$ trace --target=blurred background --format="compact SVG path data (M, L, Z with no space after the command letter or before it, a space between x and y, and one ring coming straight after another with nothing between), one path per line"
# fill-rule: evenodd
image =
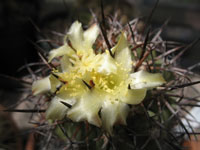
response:
M21 97L21 92L15 89L19 87L23 87L18 79L17 81L14 77L20 77L25 75L29 72L27 70L19 71L18 69L22 66L28 63L35 62L39 60L36 47L34 45L35 43L39 44L44 49L48 51L53 47L52 44L46 43L38 43L38 41L46 39L54 40L55 34L61 33L65 33L70 24L77 19L85 25L88 23L91 18L91 10L98 15L100 14L100 0L28 0L1 0L0 3L0 79L0 104L6 107L15 102ZM170 20L168 24L164 29L162 36L164 40L180 42L181 43L188 44L200 37L200 0L160 0L158 6L153 15L151 23L154 28L162 26L166 20ZM105 12L106 15L113 15L117 12L120 17L120 21L124 24L136 17L143 17L148 16L152 8L154 7L156 0L104 0ZM179 62L179 64L184 68L200 63L200 44L198 44L194 47L186 51ZM200 71L200 67L196 67L194 71L198 72ZM12 131L14 136L15 131ZM10 120L8 122L9 125Z

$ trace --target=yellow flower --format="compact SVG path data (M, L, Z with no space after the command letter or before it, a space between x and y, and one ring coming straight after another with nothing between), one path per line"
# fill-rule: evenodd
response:
M112 135L112 128L115 123L126 124L126 120L129 110L128 104L138 104L145 98L147 89L156 87L162 85L165 81L160 73L152 74L142 70L132 74L132 62L131 53L127 41L125 33L121 33L119 41L111 50L114 55L114 59L107 50L103 53L95 54L92 47L99 33L99 27L95 24L84 32L81 24L77 21L72 24L72 25L65 39L68 38L71 44L71 47L65 42L63 46L53 50L49 53L49 61L51 61L55 58L61 57L60 62L60 68L52 73L49 77L39 80L33 83L33 93L36 94L42 93L48 91L55 92L56 96L52 100L46 113L47 119L61 119L66 116L76 122L87 120L91 124L101 127L101 126ZM63 102L73 106L71 107L66 107Z

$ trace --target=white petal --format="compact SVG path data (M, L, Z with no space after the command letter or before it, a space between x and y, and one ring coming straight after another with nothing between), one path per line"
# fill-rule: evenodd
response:
M62 83L54 76L52 75L50 75L49 80L50 80L51 88L51 92L54 93L57 89L58 88L60 87Z
M68 56L66 55L64 55L60 61L61 67L62 72L69 72L69 71L72 66L72 65Z
M128 104L132 104L134 105L138 104L145 98L146 94L146 89L130 89L129 91L128 89L126 96L125 94L124 98L121 99L121 101Z
M112 52L114 53L115 59L118 63L122 65L122 67L128 71L131 71L132 67L132 61L130 49L129 50L128 43L126 37L124 33L123 32L120 36L120 38L116 46L112 48Z
M76 104L69 110L67 114L69 118L76 122L83 121L87 121L91 124L95 125L99 127L101 126L101 121L98 115L98 113L101 107L102 100L100 96L96 93L93 91L89 92L86 93L86 94L82 96L80 100L78 100Z
M44 93L48 91L50 91L51 87L51 86L50 82L49 77L46 77L44 78L33 82L32 89L33 95L38 95L36 94Z
M61 80L65 81L65 85L63 82L62 87L60 87L58 92L55 94L59 97L63 99L67 99L76 98L78 99L88 91L88 89L84 83L83 83L82 79L79 78L73 79L74 74L67 76L64 75L65 73L63 75L65 77L63 78L62 79L62 75L59 75L58 75Z
M99 67L97 68L97 72L105 74L116 73L117 69L117 67L114 60L110 55L110 53L109 55L107 51L105 54L104 52L101 56L101 58L99 62Z
M129 110L129 109L128 105L119 101L113 101L107 100L105 101L104 101L101 111L102 125L105 130L109 133L112 134L113 126L116 123L124 124L125 126L126 122L126 118L128 114Z
M132 89L150 88L153 88L161 85L165 83L166 82L160 73L149 73L145 71L141 70L142 71L139 71L130 75L132 79L132 80L130 85Z
M82 50L83 46L83 42L84 38L83 37L83 33L82 24L80 22L76 21L71 25L71 26L67 35L67 36L69 39L71 43L73 48L75 48L78 52L78 50Z
M84 33L84 43L86 47L86 48L91 49L93 44L94 44L94 43L96 39L99 34L99 28L97 24L92 25L89 29L87 29Z
M48 59L48 62L51 62L53 58L65 55L71 56L72 55L75 53L74 50L71 50L73 49L66 44L64 44L64 45L56 49L50 51Z
M67 111L69 108L60 102L62 101L69 104L69 105L73 105L75 102L75 100L71 99L69 99L65 100L58 97L54 97L51 101L48 108L46 112L46 118L49 119L56 120L60 120L64 118L67 113Z

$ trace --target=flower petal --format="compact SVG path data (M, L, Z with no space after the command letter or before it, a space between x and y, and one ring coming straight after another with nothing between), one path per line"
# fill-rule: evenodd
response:
M53 58L65 55L71 56L75 53L73 49L72 48L67 45L69 44L64 44L64 45L56 49L51 50L49 54L48 61L49 62L51 62Z
M124 124L125 126L126 122L126 118L128 114L129 110L129 109L128 105L119 101L113 101L107 100L105 101L104 101L101 111L102 125L105 130L112 135L113 127L114 124L117 123Z
M125 95L123 99L120 100L125 103L134 105L138 104L145 98L146 94L146 89L130 89L132 90L128 90L126 95Z
M102 100L99 95L99 92L98 94L94 91L90 91L92 92L88 92L80 98L74 106L69 110L67 114L69 118L76 122L87 120L89 123L95 125L99 127L101 126L101 121L99 117L98 113L101 107Z
M82 50L83 48L83 42L84 38L83 37L83 33L82 24L80 22L76 21L71 25L71 26L68 33L67 32L67 37L68 37L72 45L72 47L76 49L77 50Z
M84 42L86 43L84 43L86 47L86 48L91 49L93 44L94 44L94 43L96 39L99 34L99 28L97 24L92 25L89 29L88 29L84 32L83 37L84 35Z
M132 79L131 84L130 82L131 89L135 89L148 88L153 88L161 85L165 83L166 83L166 82L163 77L160 73L149 73L145 71L141 70L142 71L139 71L130 75Z
M48 108L46 112L46 118L49 119L56 120L60 120L64 118L67 113L67 111L69 108L60 102L63 102L61 101L68 103L69 105L73 105L75 102L75 100L71 99L69 99L65 100L60 98L56 96L51 100L51 101Z
M123 68L127 69L127 71L131 71L132 67L132 61L130 49L129 49L127 40L125 34L126 33L121 33L120 38L116 46L112 48L112 51L115 55L115 59L118 63L122 65Z
M64 81L65 82L56 94L59 97L63 99L68 99L75 98L80 99L80 97L86 93L87 91L88 93L88 89L81 79L74 77L77 75L72 74L68 74L68 76L63 75L66 73L62 73L64 74L62 75L60 74L58 75L60 80ZM62 78L63 77L65 78Z
M107 51L105 54L104 52L101 56L101 58L99 62L99 67L97 68L97 72L105 74L116 73L117 69L117 67L114 60Z
M57 89L57 88L61 86L62 83L54 76L52 75L51 74L49 78L51 85L51 92L54 93Z
M69 57L66 55L64 55L60 61L61 68L62 72L69 72L70 68L72 67L72 63L70 61Z
M51 85L50 82L49 77L46 77L44 78L33 82L32 89L33 95L35 95L47 92L48 91L51 89Z

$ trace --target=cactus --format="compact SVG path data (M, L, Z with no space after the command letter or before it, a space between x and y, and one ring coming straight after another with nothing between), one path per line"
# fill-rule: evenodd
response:
M49 53L39 53L45 66L41 66L34 73L38 80L33 80L32 91L36 110L29 110L38 116L37 121L36 134L38 135L37 144L38 149L103 149L107 150L124 149L144 149L148 150L155 149L182 149L183 134L190 138L190 133L194 133L193 129L186 126L181 119L185 113L189 113L185 107L192 101L197 99L185 97L183 89L200 82L191 82L188 77L192 72L185 72L185 70L177 67L175 63L182 53L173 56L174 52L189 47L178 46L174 43L163 41L160 35L162 28L156 30L150 29L146 23L143 30L137 29L139 21L138 17L124 25L120 24L116 18L106 18L102 12L102 21L99 23L97 17L93 16L88 28L84 31L80 22L76 21L72 24L66 35L63 38L63 43L50 51ZM176 130L180 128L183 130Z

